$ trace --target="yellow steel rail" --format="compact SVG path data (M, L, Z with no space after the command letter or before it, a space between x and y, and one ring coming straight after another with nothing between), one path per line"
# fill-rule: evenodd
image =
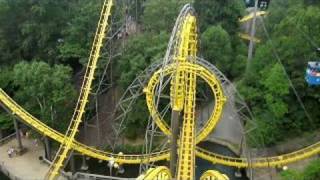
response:
M139 180L172 180L172 175L171 177L170 171L167 167L163 166L160 166L156 168L152 168L147 171L146 174L141 175L136 179Z
M267 157L255 158L249 161L245 158L235 158L216 154L194 146L207 137L208 134L215 128L217 123L221 116L223 106L226 100L223 93L220 83L212 72L192 61L195 57L196 53L196 28L194 16L188 16L186 22L181 34L182 37L177 47L182 47L177 51L181 53L181 57L178 53L178 59L173 63L154 73L145 89L146 97L148 108L158 126L167 135L171 134L170 130L164 120L160 116L153 101L153 97L155 93L155 86L159 83L160 73L164 73L165 76L176 73L178 64L178 69L185 73L177 78L180 82L184 80L183 86L175 86L181 89L182 94L172 94L173 98L180 101L176 105L176 110L181 110L181 104L184 111L184 120L182 133L180 139L178 177L181 179L189 179L193 178L194 158L194 154L199 157L215 163L241 168L252 167L252 168L273 167L277 167L301 160L320 153L320 142L294 152L274 157ZM57 141L61 144L58 155L49 171L47 179L55 179L59 173L59 169L63 166L69 151L72 149L91 157L103 160L114 160L119 163L134 164L152 162L162 160L168 160L170 157L168 150L150 154L140 155L122 155L104 152L82 144L74 140L79 124L82 118L90 91L91 85L94 78L94 74L100 51L107 27L111 9L112 1L104 2L103 8L88 64L75 112L66 135L64 135L46 125L31 115L14 101L0 88L0 104L6 109L25 123L39 131L41 133ZM205 80L213 92L215 100L215 105L213 113L204 128L200 130L195 138L194 121L195 85L196 75ZM149 171L144 178L171 178L168 168L160 167ZM214 177L214 171L207 171L202 178L210 177ZM187 57L191 58L190 63L183 59ZM189 31L183 31L189 29ZM157 176L159 174L163 175Z
M215 127L221 116L223 108L226 98L223 94L222 86L221 86L219 81L210 71L203 67L198 66L200 65L180 63L180 68L194 69L197 75L206 80L210 87L214 95L215 102L215 106L211 115L206 123L201 130L197 133L196 140L196 144L200 142L206 138L212 131ZM170 136L171 132L169 126L161 116L157 110L155 102L153 97L155 93L156 86L160 81L160 76L162 72L166 76L172 74L176 68L176 64L172 64L163 69L165 70L161 69L154 73L150 79L147 86L144 90L146 94L146 99L149 112L152 115L153 119L164 134ZM191 66L187 68L186 66Z
M314 144L300 150L290 153L272 157L268 157L252 158L249 162L247 158L236 158L220 155L218 155L209 151L199 148L197 148L196 152L197 156L203 159L210 161L210 162L239 168L248 168L246 167L254 168L277 167L279 167L295 162L305 159L309 158L316 155L320 154L320 142L318 142Z
M180 36L180 41L177 45L178 51L174 58L174 63L176 66L175 77L174 75L175 80L171 81L171 93L171 97L173 101L173 110L180 111L184 110L182 130L180 134L178 166L177 167L177 179L182 180L189 180L194 179L195 157L195 106L196 84L196 74L192 71L187 71L181 64L189 61L192 63L194 63L196 59L197 47L197 31L196 18L194 15L188 14L184 19Z
M242 23L250 20L254 18L254 12L250 13L250 14L243 17L244 18L239 19L239 22ZM255 13L257 14L256 15L257 17L267 15L267 12L265 11L259 11Z
M243 39L246 40L250 41L251 39L250 35L243 33L238 33L238 36ZM251 38L253 39L253 42L258 43L262 42L261 41L261 39L255 37Z
M229 180L229 178L225 175L220 173L220 172L212 170L209 170L205 172L200 178L200 180Z
M197 45L197 34L196 19L194 15L188 14L185 18L181 28L180 33L178 33L179 41L176 45L173 59L176 66L176 70L173 74L173 77L171 81L170 93L172 108L175 111L180 111L184 108L185 88L185 84L186 72L178 65L181 63L187 62L189 57L191 59L196 59Z
M135 164L153 162L162 160L169 159L169 151L167 150L160 152L149 154L143 155L121 155L108 152L101 151L85 145L78 142L74 140L72 144L72 148L82 154L98 159L104 160L106 161L113 160L118 163L129 164ZM10 113L18 118L26 124L35 129L40 133L60 143L64 143L65 136L59 132L51 128L30 114L13 100L0 88L0 105L4 108Z
M320 154L320 142L318 142L305 148L294 152L277 156L271 157L252 158L250 162L245 158L237 158L220 155L206 150L198 147L196 149L196 156L214 163L240 168L245 168L249 167L256 168L275 167L279 167L285 165L314 156ZM170 157L168 150L160 152L150 154L142 155L123 155L115 154L108 152L104 152L85 145L80 143L76 141L73 141L72 148L80 153L94 158L108 161L114 158L115 162L127 164L135 164L151 162L169 159ZM56 141L60 143L64 143L64 135L49 127L31 115L13 100L0 88L0 104L8 111L17 117L26 124L35 129L42 134L51 138ZM174 71L174 67L171 67L171 72ZM206 77L205 73L199 73ZM169 68L167 74L169 74Z
M107 30L109 17L111 14L111 8L113 4L113 0L105 0L103 4L99 21L92 47L90 54L89 59L83 81L78 100L73 116L65 136L64 143L61 144L59 149L50 167L45 179L57 179L60 169L64 166L69 154L72 147L72 144L76 135L78 131L79 126L82 121L82 117L85 111L85 109L91 89L92 82L94 78L95 71L99 57L100 57L101 47L103 46L103 42Z

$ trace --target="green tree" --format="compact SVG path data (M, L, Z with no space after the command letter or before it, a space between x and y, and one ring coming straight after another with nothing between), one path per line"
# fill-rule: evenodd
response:
M262 86L263 84L265 90L264 94L264 98L267 106L268 108L273 114L276 118L283 118L286 113L288 113L288 106L285 101L286 96L289 94L289 83L287 79L284 74L282 67L278 64L275 64L272 68L263 72L264 78L263 76Z
M1 59L8 61L12 59L23 59L30 60L34 58L40 58L51 63L56 61L57 53L57 47L59 43L59 39L61 38L61 33L68 21L69 1L63 0L26 1L22 0L13 1L5 0L0 1L0 18L1 16L0 32L1 42L0 47L3 53L0 54Z
M152 31L158 33L162 31L171 32L172 29L176 19L180 10L183 6L184 5L191 2L191 0L165 0L167 1L159 0L151 0L145 2L144 7L143 23L145 28L149 31Z
M146 33L139 35L131 37L127 42L123 56L116 61L118 62L117 67L119 74L119 78L118 82L123 89L127 88L131 82L135 79L137 75L143 71L148 66L158 60L162 60L164 54L167 46L167 42L169 37L167 33L162 32L158 35L155 35Z
M227 73L231 71L232 63L232 53L231 40L229 34L220 26L212 26L207 28L201 36L202 49L201 49L205 58L206 59L213 64L215 64L222 72Z
M318 180L320 177L320 160L314 160L301 172L294 170L283 171L281 174L281 179L284 180Z
M45 123L60 130L64 130L69 122L76 94L74 88L71 83L71 75L72 71L71 68L61 65L55 65L51 68L47 63L34 61L33 63L22 62L14 66L13 75L13 82L17 89L15 92L15 98L25 108Z
M208 0L195 0L194 5L199 18L201 31L202 31L206 30L209 26L213 25L217 25L219 24L230 33L233 35L238 33L239 28L238 19L242 16L243 12L245 9L245 5L243 1L233 0L214 0L216 1Z
M59 57L62 61L72 63L71 61L81 62L84 65L87 61L92 44L92 42L99 17L102 4L101 5L101 0L83 0L81 1L74 2L73 6L78 7L72 12L72 16L65 29L63 29L62 34L61 42L58 47L59 51Z
M260 138L260 144L270 145L287 138L299 135L304 131L319 127L319 120L320 114L317 110L319 99L318 87L309 87L305 81L305 73L307 62L316 60L314 44L320 44L319 37L320 29L315 27L316 21L320 21L320 11L319 7L309 6L304 6L300 3L294 5L293 0L288 3L281 4L280 1L275 1L279 6L277 11L283 10L287 16L282 16L278 19L274 19L272 16L266 21L270 34L271 40L267 40L256 48L255 57L250 65L248 73L239 86L247 101L257 117L257 124L263 129L254 131L257 134L269 136L265 138ZM289 79L285 76L282 68L284 68L298 95L300 97L311 117L311 121L307 118L306 114L289 83ZM281 61L281 65L276 59L275 52L277 53Z

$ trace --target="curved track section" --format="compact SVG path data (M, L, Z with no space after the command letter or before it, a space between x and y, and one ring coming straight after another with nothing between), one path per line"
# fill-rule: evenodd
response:
M205 172L200 178L200 180L229 180L229 179L226 175L222 174L217 171L211 170L209 170Z
M137 180L172 180L172 175L171 177L170 171L167 167L163 166L160 166L156 168L152 168L147 171L146 174L142 175L137 178Z
M98 159L104 160L106 161L113 160L118 163L131 164L135 164L151 162L157 161L164 160L169 158L169 152L168 150L156 153L145 155L121 155L108 152L104 152L85 145L78 142L74 140L72 143L71 147L75 150L82 154ZM30 114L24 109L20 106L12 99L0 88L0 102L1 106L9 112L18 118L24 123L36 130L40 133L51 138L56 141L60 143L64 143L65 136L57 131L51 128Z
M221 164L223 165L241 168L248 168L246 167L255 168L276 167L281 167L288 164L314 156L320 154L320 142L317 143L300 150L290 153L272 157L270 157L252 158L249 162L247 158L237 158L229 157L221 155L218 155L209 151L199 148L198 147L196 152L197 156L203 159L205 159L213 163Z
M320 142L317 143L300 150L291 153L285 154L279 156L269 157L253 158L250 162L245 158L235 158L221 155L196 147L196 156L214 163L222 164L223 165L241 168L251 167L256 168L273 167L282 166L288 164L320 154ZM73 141L72 148L80 153L90 157L107 161L113 159L117 162L127 164L136 164L159 161L171 158L170 157L169 150L145 155L120 155L95 149L91 147L87 146L76 141ZM64 143L64 135L53 129L49 127L33 116L20 106L1 89L0 90L0 104L10 113L14 115L26 124L36 130L40 133L51 138L56 141L60 143ZM198 63L204 64L201 59ZM212 69L217 71L216 73L220 72L216 69Z
M245 158L237 158L229 157L217 154L198 147L196 149L196 156L209 161L213 163L223 164L223 165L241 168L251 167L256 168L273 167L282 166L288 164L320 154L320 142L317 143L300 150L291 153L285 154L279 156L269 157L253 158L250 162ZM127 164L136 164L159 161L161 160L170 159L169 150L145 155L120 155L95 149L91 147L87 146L76 141L73 141L72 148L80 153L90 157L107 161L114 158L115 162ZM60 143L64 143L64 135L53 129L49 127L33 116L20 106L1 89L0 90L0 104L10 113L14 115L26 124L36 130L40 133L51 138L56 141ZM201 59L198 63L204 64ZM218 74L220 72L216 69L212 69L217 71Z
M218 78L212 75L212 71L208 70L208 69L201 66L204 63L198 62L195 64L189 64L191 63L179 64L188 71L194 70L196 74L206 81L209 85L214 95L215 99L216 105L209 119L204 126L199 132L196 137L196 143L200 142L206 138L216 126L221 116L222 112L223 106L226 100L226 97L224 97L222 87ZM152 114L153 118L158 126L162 131L164 133L169 136L172 134L168 125L161 116L157 110L153 97L155 93L156 86L160 80L160 74L162 73L166 75L172 74L175 69L175 64L172 64L163 70L161 69L154 73L149 82L147 88L143 89L146 94L147 104L150 114Z
M94 79L95 69L96 69L98 60L100 56L101 48L103 46L103 42L108 26L108 21L111 14L111 8L113 4L113 0L105 0L103 4L98 25L92 47L90 54L89 59L81 88L80 93L77 104L75 110L64 139L64 143L61 144L59 149L51 165L47 174L46 175L45 179L58 179L60 169L63 168L67 160L75 137L78 131L78 127L82 121L82 117L85 111L85 108L87 104L89 95L91 91L91 86Z

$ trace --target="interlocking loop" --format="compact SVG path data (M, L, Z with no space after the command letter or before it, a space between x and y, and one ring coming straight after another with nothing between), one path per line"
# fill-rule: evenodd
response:
M206 123L203 127L197 134L196 139L196 143L198 143L205 139L212 131L216 126L222 114L223 107L226 101L226 97L224 96L222 88L220 83L216 76L211 72L207 69L197 64L186 62L178 65L186 72L195 71L196 75L203 79L208 84L210 88L213 93L215 101L215 106L212 113L210 117ZM165 121L160 115L156 107L154 100L155 91L156 87L160 80L160 75L162 72L165 77L171 74L175 71L175 64L171 64L164 68L159 70L153 74L149 81L148 86L143 90L146 94L146 99L148 108L151 115L154 120L158 126L163 132L165 135L169 136L171 135L171 131L168 125Z

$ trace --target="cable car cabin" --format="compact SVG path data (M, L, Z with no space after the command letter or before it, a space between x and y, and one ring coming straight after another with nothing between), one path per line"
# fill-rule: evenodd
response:
M308 62L308 66L306 72L306 80L309 85L320 85L320 62Z

